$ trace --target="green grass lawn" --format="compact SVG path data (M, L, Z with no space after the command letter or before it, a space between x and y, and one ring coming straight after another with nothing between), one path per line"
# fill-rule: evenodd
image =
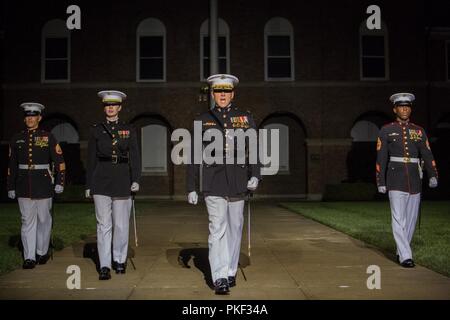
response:
M389 202L287 202L280 205L295 212L331 227L395 255L396 248L392 232ZM432 202L424 201L422 205L422 218L420 232L417 225L412 245L414 260L419 264L450 277L450 201Z
M80 240L87 236L96 232L96 222L93 203L56 203L54 209L54 231L53 235L55 250L59 250ZM0 274L3 274L21 266L23 260L17 245L21 241L20 236L20 229L21 225L19 209L17 203L2 203L0 206Z

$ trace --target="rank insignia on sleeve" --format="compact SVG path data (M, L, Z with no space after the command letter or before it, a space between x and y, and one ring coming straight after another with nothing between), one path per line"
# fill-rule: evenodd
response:
M379 137L377 140L377 151L380 151L382 146L382 143Z
M62 155L62 150L60 146L58 145L60 144L56 144L55 149L55 150L58 155Z

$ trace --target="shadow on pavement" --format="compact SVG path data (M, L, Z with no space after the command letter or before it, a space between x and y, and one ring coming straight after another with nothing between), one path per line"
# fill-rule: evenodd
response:
M170 249L166 251L166 255L169 263L175 266L179 266L190 269L193 262L193 266L203 273L203 277L205 282L210 289L214 290L214 285L212 279L211 270L209 262L209 251L207 244L193 243L179 243L178 245L183 249ZM244 273L243 269L250 265L250 260L248 256L241 253L239 261L239 268L238 273L240 272ZM244 277L245 280L245 274Z

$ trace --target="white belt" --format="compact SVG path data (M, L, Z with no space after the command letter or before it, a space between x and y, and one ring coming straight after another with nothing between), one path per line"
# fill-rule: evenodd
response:
M30 165L26 164L19 164L19 169L30 170L49 170L49 164L39 164L33 165L35 164Z
M395 157L391 156L390 159L391 162L395 162L410 163L419 163L420 161L420 159L418 158L400 157Z

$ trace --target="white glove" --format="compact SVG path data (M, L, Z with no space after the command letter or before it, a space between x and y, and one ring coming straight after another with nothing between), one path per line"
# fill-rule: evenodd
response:
M254 177L250 177L252 178L248 181L247 188L248 190L252 191L256 190L256 189L258 185L258 178Z
M131 186L131 191L134 192L138 192L139 190L139 184L137 182L133 182Z
M8 191L8 198L12 199L16 199L14 198L16 197L15 190L12 190Z
M55 185L55 193L59 194L63 192L64 191L64 187L60 185Z
M378 188L378 192L384 194L387 192L386 186L379 186Z
M436 188L438 186L438 182L436 178L437 177L431 177L429 180L429 187L432 188Z
M188 194L188 203L191 204L196 205L198 202L198 193L197 195L196 191L193 191Z
M90 198L91 197L90 193L90 189L86 189L85 192L85 196L86 198Z

